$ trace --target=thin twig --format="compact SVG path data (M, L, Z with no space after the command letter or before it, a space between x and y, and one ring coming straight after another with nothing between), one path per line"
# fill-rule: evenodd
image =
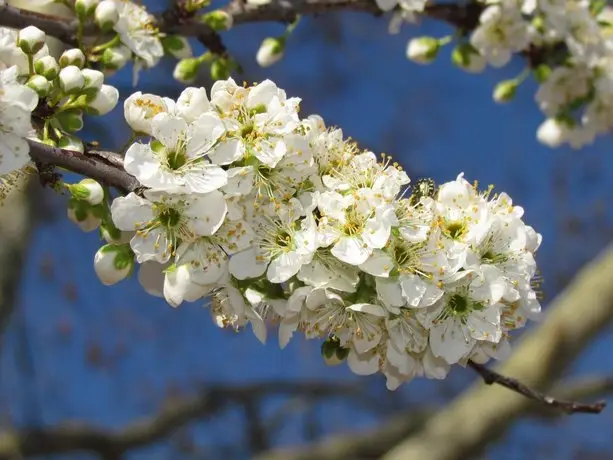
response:
M606 406L606 401L600 401L593 404L586 404L573 401L560 400L528 387L520 382L512 378L504 376L496 372L481 364L469 360L468 365L479 374L487 385L497 384L502 386L533 400L550 407L558 409L568 414L583 413L599 414Z

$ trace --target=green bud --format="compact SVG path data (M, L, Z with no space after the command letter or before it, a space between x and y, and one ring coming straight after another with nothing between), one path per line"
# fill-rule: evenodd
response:
M461 43L452 51L452 61L455 65L468 72L473 73L478 73L483 71L486 65L486 61L470 43Z
M271 66L280 60L281 60L284 54L285 46L285 37L282 36L277 38L271 37L264 39L256 55L256 60L261 67L267 67Z
M26 85L32 89L37 93L40 98L44 98L48 95L51 88L51 82L41 75L32 75L26 84Z
M185 84L188 84L194 81L197 76L199 69L203 62L202 58L187 58L179 61L175 67L173 74L173 77L177 80Z
M226 12L222 10L217 10L206 13L201 17L201 22L205 23L215 31L226 31L230 29L233 25L233 21L232 17Z
M212 62L210 70L210 75L213 80L224 80L229 78L231 73L231 63L228 59L222 58L218 58Z
M340 340L335 336L331 336L322 343L321 349L321 353L327 365L331 366L335 366L341 363L345 360L349 353L349 349L345 348L340 345Z
M511 101L515 96L518 85L517 80L513 79L512 80L508 80L498 83L494 89L493 98L497 103L505 103Z
M60 69L56 59L52 56L48 55L36 60L34 64L34 68L36 73L43 76L47 79L51 81L57 78Z
M440 43L438 39L431 37L418 37L409 41L406 53L408 58L413 61L418 63L425 64L431 63L437 56L440 47Z
M82 111L75 109L70 109L59 113L54 117L60 124L64 131L71 133L81 130L83 128L83 124Z
M544 64L542 64L538 66L538 67L534 69L534 76L537 81L537 82L541 84L545 82L551 73L551 69L548 65Z

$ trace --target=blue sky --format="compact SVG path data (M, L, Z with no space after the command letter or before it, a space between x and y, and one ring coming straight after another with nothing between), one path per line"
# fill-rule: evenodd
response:
M271 69L258 69L253 59L261 38L283 32L280 24L241 25L225 35L226 43L247 69L250 81L271 78L290 95L303 97L303 109L317 113L369 148L390 153L414 176L429 176L440 182L452 179L462 170L467 178L509 193L526 211L525 219L545 236L537 258L545 280L544 290L550 299L580 265L596 255L611 235L612 209L607 200L613 181L613 163L610 139L601 139L594 146L577 152L568 149L552 150L538 144L534 133L542 118L533 101L535 84L527 82L510 105L498 106L491 99L493 85L522 71L520 60L505 69L470 76L451 66L446 49L435 64L422 66L409 62L404 55L408 37L424 34L443 35L449 31L442 25L426 22L419 28L407 25L398 36L387 35L387 20L349 13L338 17L339 30L320 20L305 19L288 43L287 57ZM190 392L203 383L240 382L274 379L307 379L356 380L344 366L329 369L321 362L318 343L295 340L281 352L273 335L264 347L247 331L237 334L217 329L201 304L186 304L175 310L143 293L135 278L110 289L99 284L91 264L99 243L96 234L84 234L65 219L61 200L57 200L58 221L42 226L35 235L21 289L19 309L9 328L0 363L0 407L21 424L51 424L65 420L80 420L114 429L154 411L169 392ZM577 445L611 449L610 428L613 416L609 410L602 416L575 416L547 429L535 422L523 422L492 450L492 458L509 459L523 458L543 443L555 451L538 458L571 458ZM233 411L213 422L189 430L198 445L205 447L214 441L235 444L241 433L241 413ZM363 428L375 423L377 418L348 404L327 404L318 411L336 431ZM613 370L612 337L608 334L597 340L578 362L575 370L588 375ZM399 402L438 397L444 382L415 381L397 392ZM155 92L160 85L177 94L180 89L169 76L172 66L144 73L140 90ZM109 126L112 137L97 137L104 147L119 147L128 135L119 106ZM299 417L276 434L276 440L287 445L301 440ZM175 458L164 443L135 453L130 459L157 459ZM473 376L458 368L453 374L456 391ZM382 377L360 378L370 387L385 388ZM128 88L129 72L122 72L110 81ZM325 42L322 31L340 37L340 45ZM43 262L53 266L51 279L40 269ZM280 403L272 402L264 411L271 414ZM570 223L581 231L569 235ZM24 329L31 353L24 346Z

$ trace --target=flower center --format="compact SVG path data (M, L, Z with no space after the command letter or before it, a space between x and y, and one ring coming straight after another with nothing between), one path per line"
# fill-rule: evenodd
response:
M456 240L461 238L467 231L467 227L465 223L460 221L455 221L451 222L446 222L445 233L452 239Z
M184 150L177 149L176 150L168 152L167 156L168 164L169 168L173 170L178 170L187 163L187 156Z
M160 222L164 227L169 228L175 227L180 221L181 215L178 211L172 208L168 208L163 210L159 213L158 218Z

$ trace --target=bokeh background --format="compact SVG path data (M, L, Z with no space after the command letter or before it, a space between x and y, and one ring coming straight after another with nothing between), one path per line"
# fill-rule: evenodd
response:
M382 376L356 377L345 366L327 367L320 356L320 343L296 338L281 352L272 331L267 344L262 346L248 329L240 334L216 328L202 303L184 304L176 310L143 292L135 278L108 289L99 283L93 269L93 256L101 243L96 233L84 234L65 218L66 199L38 195L22 277L14 283L18 294L0 347L0 422L3 428L51 426L61 422L78 422L115 430L212 385L242 386L258 382L322 382L353 385L360 393L318 398L273 393L248 405L229 403L207 417L181 427L173 435L146 448L132 450L125 459L244 459L273 447L306 443L323 436L371 429L397 411L418 412L426 406L444 405L477 378L470 370L455 368L446 381L415 381L389 393ZM405 59L407 39L423 34L439 36L451 32L445 25L426 20L419 26L405 25L399 35L388 35L388 18L375 18L353 12L303 19L288 42L286 58L269 69L258 68L254 57L262 38L283 33L281 24L241 25L222 35L227 46L246 71L236 78L255 82L269 77L292 96L301 96L303 115L316 112L367 148L392 154L414 178L428 176L440 182L454 179L458 173L509 194L526 210L525 220L544 235L537 259L543 276L544 304L565 286L581 266L595 256L612 238L613 145L610 138L602 138L593 146L576 152L568 148L552 150L537 143L534 132L543 118L534 103L535 83L526 81L511 104L495 105L490 94L498 81L518 75L524 64L519 59L504 69L471 76L452 66L447 49L432 66L420 66ZM483 458L506 460L529 458L574 459L613 458L613 410L598 416L580 415L552 420L523 421L487 450ZM121 103L111 115L86 124L85 138L98 140L104 148L118 149L129 135ZM608 332L592 342L571 372L582 374L613 374L613 336ZM171 78L174 60L142 73L138 90L177 97L182 87ZM130 70L126 69L111 78L124 98L132 92ZM79 459L97 458L84 453L45 458ZM146 2L152 12L168 7L163 1ZM204 74L198 84L211 85ZM590 304L579 306L589 314ZM10 262L0 270L12 270Z

